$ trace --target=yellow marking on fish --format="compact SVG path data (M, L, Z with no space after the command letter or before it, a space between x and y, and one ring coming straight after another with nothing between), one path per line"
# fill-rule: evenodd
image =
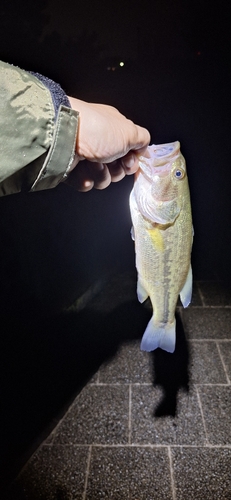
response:
M150 236L154 247L159 251L164 251L164 240L160 230L157 227L153 229L148 229L148 232Z

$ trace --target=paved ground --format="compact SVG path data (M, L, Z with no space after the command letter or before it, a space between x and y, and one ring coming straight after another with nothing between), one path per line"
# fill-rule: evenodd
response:
M106 314L105 325L109 332L110 340L104 340L113 346L110 354L71 404L68 410L48 437L33 454L11 486L6 498L12 500L52 500L97 500L102 498L114 500L161 500L204 500L231 499L231 295L220 283L195 282L192 304L185 311L179 306L177 312L177 347L174 355L158 350L151 354L141 352L139 348L140 337L150 314L148 305L142 308L136 303L134 275L127 274L112 279L87 307L88 315Z

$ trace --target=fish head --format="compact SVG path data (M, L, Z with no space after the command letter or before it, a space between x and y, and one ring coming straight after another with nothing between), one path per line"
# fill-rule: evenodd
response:
M137 177L137 185L135 184L135 195L138 206L143 216L156 223L165 224L173 223L181 211L185 189L187 189L187 179L186 166L184 158L180 152L180 145L178 141L177 142L158 146L153 145L148 148L147 157L140 157L139 165L140 167Z

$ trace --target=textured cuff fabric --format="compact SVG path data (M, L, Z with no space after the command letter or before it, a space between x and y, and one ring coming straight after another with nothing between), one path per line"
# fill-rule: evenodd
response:
M60 85L47 77L35 72L28 72L33 75L45 85L49 90L50 91L54 107L55 113L55 117L57 120L58 111L61 105L71 108L71 106L68 98L66 94Z

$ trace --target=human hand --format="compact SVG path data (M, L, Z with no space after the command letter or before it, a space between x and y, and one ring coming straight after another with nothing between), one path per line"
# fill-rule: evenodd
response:
M114 107L101 104L88 103L71 97L69 97L72 108L79 112L79 126L76 144L76 157L73 163L71 172L66 182L80 191L88 191L94 187L98 189L104 189L112 182L116 182L122 179L125 175L134 174L137 170L139 166L139 155L144 155L147 147L150 141L150 135L147 130L135 124L124 116Z

